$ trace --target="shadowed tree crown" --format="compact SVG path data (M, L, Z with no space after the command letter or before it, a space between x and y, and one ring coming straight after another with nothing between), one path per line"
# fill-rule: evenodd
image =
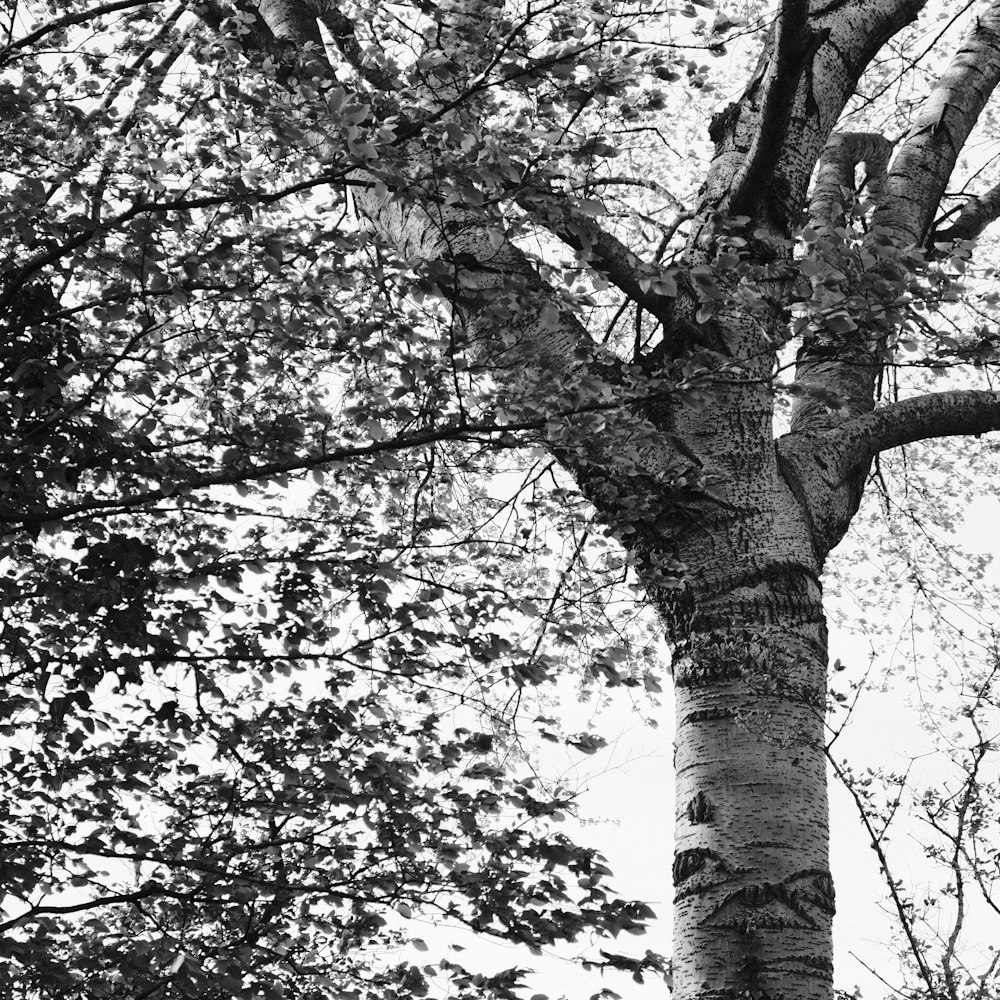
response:
M914 0L648 5L598 1L355 4L313 0L73 3L8 5L0 48L0 273L3 575L4 746L9 817L2 821L4 989L20 997L513 998L525 996L523 967L487 972L419 935L420 919L540 949L597 935L587 964L668 979L678 1000L829 1000L834 994L827 784L827 634L821 575L890 451L928 439L1000 429L1000 395L989 387L998 342L987 279L962 284L977 239L1000 212L990 156L977 152L1000 75L1000 3L975 2L954 13ZM645 928L651 908L613 893L603 857L559 827L575 794L532 769L537 745L594 753L604 741L554 710L553 682L660 691L659 637L671 647L676 798L672 959L627 954L608 939ZM942 973L918 960L921 989L957 1000L953 938Z

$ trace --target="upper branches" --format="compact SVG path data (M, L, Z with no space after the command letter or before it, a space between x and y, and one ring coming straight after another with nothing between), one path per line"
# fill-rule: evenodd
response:
M759 124L743 166L733 181L727 207L730 214L757 216L761 194L766 181L770 178L780 157L799 81L818 49L830 35L829 27L813 33L808 26L808 0L783 0L775 31L774 53L762 84L763 96L760 103Z
M856 164L865 162L875 183L871 192L876 201L871 229L864 241L864 255L878 261L886 280L871 287L889 303L898 295L899 280L908 265L900 254L924 241L960 152L1000 78L1000 3L993 2L977 17L941 78L915 116L913 125L887 172L886 166L892 147L884 138L853 133L833 137L823 154L812 203L813 224L829 235L839 221L844 189L854 190ZM837 398L842 406L834 414L819 399L806 399L797 406L792 425L794 431L816 432L837 426L858 428L854 422L874 406L875 389L885 354L883 348L890 328L873 314L866 322L845 322L837 332L811 336L804 344L799 363L799 379L821 388L824 399ZM978 232L997 208L996 199L987 194L981 203L970 202L945 238L956 238ZM873 451L851 436L849 448L855 477L849 488L841 481L836 489L851 494L845 510L856 504ZM838 263L832 258L827 269L832 276L838 274ZM888 418L876 414L880 426Z
M476 188L477 168L459 153L485 148L481 119L485 76L495 71L496 53L510 51L510 25L503 20L503 6L495 0L469 0L435 11L433 29L425 32L427 49L418 59L416 106L435 108L437 133L425 136L408 127L384 159L357 166L350 177L356 208L382 242L429 273L451 307L451 350L475 370L488 372L505 412L529 418L564 410L585 394L619 397L636 395L636 388L623 380L617 359L595 344L578 317L546 284L526 254L513 242L500 212L486 204ZM578 434L569 444L561 430L549 443L561 462L585 477L588 496L600 506L604 490L610 504L617 494L612 484L621 478L623 464L633 471L639 466L653 478L672 476L679 459L670 438L651 435L649 424L631 413L610 434ZM312 59L318 29L315 17L303 19L304 5L287 0L268 0L257 7L275 41L273 60L304 51ZM609 235L597 233L592 248L596 256L634 295L642 292L627 251ZM284 72L280 77L294 87L297 74ZM590 241L590 230L579 233L581 247ZM316 131L321 150L326 142L321 125ZM383 125L372 112L371 127Z
M762 68L740 101L715 118L711 132L717 153L702 193L705 208L731 207L733 197L759 223L765 222L784 235L794 223L805 201L810 178L828 137L854 91L861 73L888 39L916 17L926 0L848 0L813 10L803 27L801 9L794 3L783 4L775 35L764 55Z
M884 194L875 212L874 223L902 245L921 245L927 234L959 154L1000 79L1000 3L992 2L974 21L960 48L935 87L921 106L887 176Z

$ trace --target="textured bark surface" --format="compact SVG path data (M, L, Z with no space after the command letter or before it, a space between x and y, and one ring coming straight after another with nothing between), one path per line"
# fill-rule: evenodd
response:
M684 998L759 995L824 998L832 984L831 923L834 907L827 855L828 826L823 739L827 639L816 563L801 508L772 468L755 478L770 487L756 491L740 521L723 530L693 532L682 549L684 561L694 568L690 590L682 598L664 599L663 608L673 646L677 715L675 762L677 790L674 941L675 995Z
M644 362L646 372L680 386L697 351L707 348L728 362L700 375L698 406L682 394L622 411L621 419L585 442L548 441L607 522L628 521L627 538L674 650L673 673L677 691L674 981L677 1000L768 997L774 1000L827 1000L832 994L831 928L835 901L830 877L823 727L827 656L820 578L825 557L843 535L857 507L868 463L880 450L923 437L1000 427L1000 402L994 393L944 394L872 412L878 335L866 329L827 343L816 337L804 345L799 377L846 401L839 413L815 399L798 406L791 434L774 443L772 378L786 320L777 306L766 321L735 304L699 320L699 301L690 286L669 298L643 291L641 261L596 226L586 233L600 270L664 324L664 342ZM856 167L866 163L880 237L904 247L924 239L962 144L1000 76L1000 13L988 4L890 166L891 145L881 137L832 132L863 70L887 40L919 14L921 0L837 0L809 4L787 0L746 94L711 123L716 146L684 267L708 267L727 243L717 221L728 212L748 216L747 232L786 238L808 204L810 177L820 164L810 209L820 236L835 241L842 200L856 191ZM578 319L560 308L529 260L485 211L441 203L429 181L420 198L397 199L375 173L354 173L356 207L379 237L403 256L448 265L446 290L457 325L474 358L504 390L524 399L555 399L599 373L606 387L627 389L619 361L595 345ZM434 113L477 130L476 98L464 96L498 42L490 32L501 4L468 1L453 8L452 29L434 40L465 72L423 96ZM272 37L292 43L312 71L322 63L316 17L322 17L350 59L350 34L331 5L262 0L256 6ZM788 260L791 251L757 234L750 248L756 263ZM414 136L397 150L400 162L429 166L428 153ZM683 582L664 586L664 567L686 566ZM378 75L362 67L357 71L378 85ZM537 191L520 196L529 208Z
M884 193L874 213L874 223L885 230L898 244L920 246L927 235L948 181L964 144L1000 79L1000 4L990 3L978 12L970 30L939 82L921 106L887 176Z
M792 432L819 430L834 426L850 414L865 413L874 406L874 387L878 364L879 332L866 329L822 330L806 333L799 351L795 380L812 394L795 399L791 422ZM864 194L873 201L881 195L893 145L882 136L868 133L844 132L831 135L820 158L809 206L809 220L817 238L809 258L815 272L828 282L829 276L839 273L844 261L846 211L854 200L858 184L856 174L859 167L864 166ZM828 406L830 398L837 398L840 407L834 411Z

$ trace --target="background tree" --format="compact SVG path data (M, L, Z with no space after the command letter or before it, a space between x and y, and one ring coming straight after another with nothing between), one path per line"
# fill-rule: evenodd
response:
M958 166L1000 76L1000 4L968 4L955 18L911 0L653 8L625 3L333 5L320 1L12 6L0 59L5 140L1 309L4 317L5 729L11 809L4 838L8 988L35 996L415 996L445 976L453 995L514 996L522 974L387 959L416 909L537 949L582 933L639 930L652 911L609 892L602 858L552 828L571 796L530 773L518 726L533 718L539 737L593 752L600 736L561 731L538 688L564 671L604 685L656 688L654 630L668 637L676 696L677 837L673 983L679 997L829 997L832 987L825 734L827 647L819 574L854 517L877 456L908 443L1000 427L1000 397L985 386L996 351L992 291L958 283L975 239L1000 207L993 191L944 200L956 170L985 175L980 155ZM730 70L750 81L735 102L716 101L708 59L731 53ZM606 953L609 966L664 971L652 952L640 959ZM925 372L961 373L963 387L927 391ZM705 158L701 177L675 181L688 149ZM921 84L920 103L899 101L900 84Z

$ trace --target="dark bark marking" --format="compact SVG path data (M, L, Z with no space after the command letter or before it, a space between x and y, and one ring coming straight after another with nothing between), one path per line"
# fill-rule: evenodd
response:
M796 965L816 970L821 973L825 974L823 978L828 978L832 979L834 966L832 961L823 956L815 955L792 955L782 958L781 965L785 966L792 965Z
M711 687L725 682L738 680L742 675L742 668L741 664L732 660L719 660L706 664L687 659L674 669L674 682L677 687L693 689Z
M727 873L732 871L729 865L713 850L699 847L681 851L675 854L672 871L674 884L679 885L697 872L701 871L711 862L715 862L715 867L722 872Z
M694 723L706 721L725 720L731 720L735 718L737 714L736 710L724 708L715 707L692 711L684 716L681 722L682 725L690 723Z
M778 928L795 926L815 928L817 924L810 915L800 894L783 883L759 883L745 886L730 892L702 923L715 926L736 928L745 933L751 933L757 928Z
M705 824L711 823L714 818L714 805L703 791L699 791L689 802L686 808L686 814L689 821L692 825Z
M801 897L823 912L833 915L836 911L835 900L835 889L831 873L825 869L806 869L793 874L784 880L786 885L794 881L805 880L807 885L798 891Z

